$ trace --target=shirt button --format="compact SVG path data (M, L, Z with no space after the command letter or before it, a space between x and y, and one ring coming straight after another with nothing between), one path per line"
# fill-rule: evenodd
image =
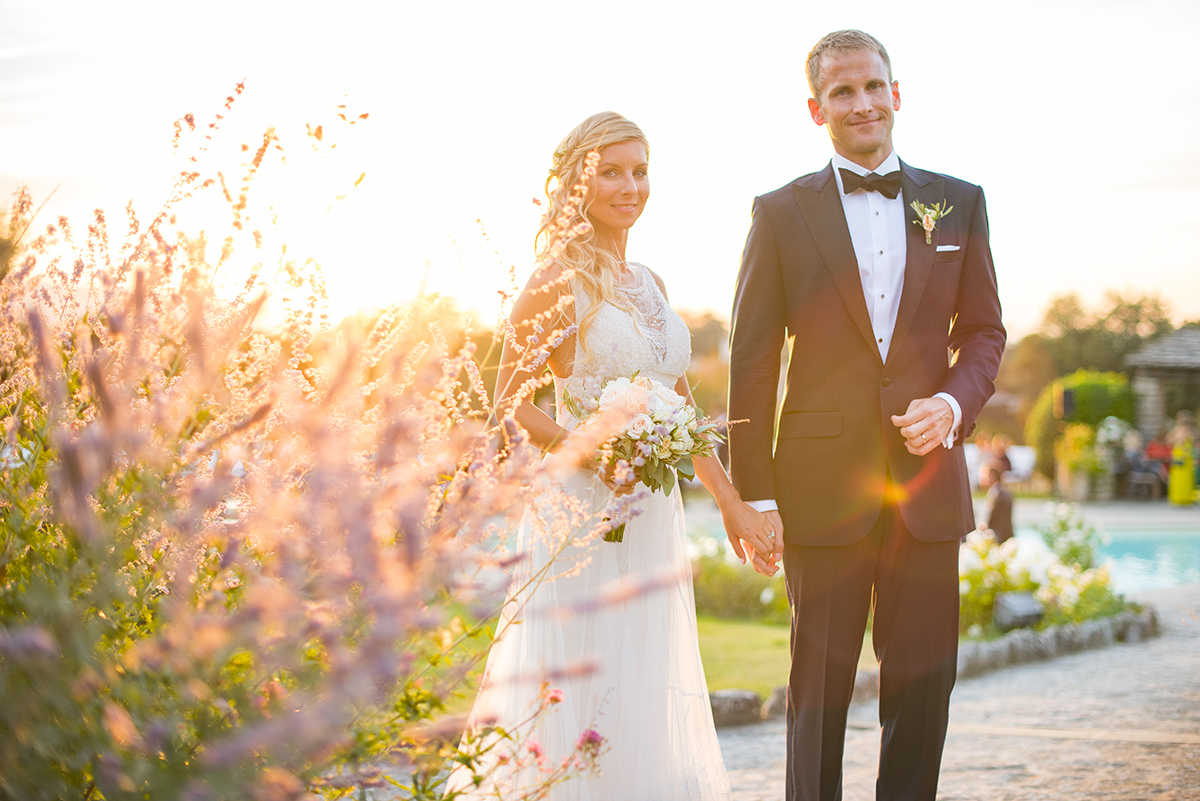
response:
M882 294L880 295L881 299L885 298L885 294Z

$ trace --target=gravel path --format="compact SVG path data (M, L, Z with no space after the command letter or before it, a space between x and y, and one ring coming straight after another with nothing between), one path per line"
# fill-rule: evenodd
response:
M1013 667L981 677L959 680L952 697L951 724L942 767L939 796L942 801L1064 801L1106 799L1161 801L1198 801L1200 791L1200 584L1146 592L1132 597L1155 607L1164 632L1156 639L1070 655L1052 661ZM720 730L720 738L736 801L778 800L783 797L784 723L780 721ZM853 707L845 754L844 801L873 800L879 736L874 702Z

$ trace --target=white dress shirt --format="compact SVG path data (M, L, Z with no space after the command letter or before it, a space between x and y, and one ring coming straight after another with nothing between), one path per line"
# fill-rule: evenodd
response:
M873 172L881 176L901 169L895 150L872 172L835 153L832 159L832 165L859 270L861 285L875 340L882 361L886 362L897 318L903 288L907 249L906 213L903 192L893 200L876 191L869 192L860 188L849 194L845 192L839 169L845 169L861 176ZM961 424L961 408L957 400L947 393L940 392L933 395L947 401L953 413L951 431L942 444L945 448L952 448ZM773 499L748 502L757 511L767 511L779 508Z
M905 263L907 252L903 193L891 199L878 192L858 189L847 195L845 191L840 170L845 169L861 176L872 172L835 153L832 164L859 271L865 301L881 360L886 362L897 317L904 281ZM880 176L899 170L899 160L894 150L874 172Z

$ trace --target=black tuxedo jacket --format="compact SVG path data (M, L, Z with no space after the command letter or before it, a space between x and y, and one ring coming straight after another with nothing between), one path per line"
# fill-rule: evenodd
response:
M744 500L776 499L785 524L785 542L804 545L845 545L864 537L878 518L887 486L895 487L897 506L909 531L919 540L934 542L960 538L975 526L962 447L935 449L924 457L910 455L890 416L903 414L912 400L947 391L963 409L960 439L971 432L975 419L992 392L1005 339L989 242L984 196L979 187L951 177L914 169L900 162L908 235L903 290L887 362L882 361L873 335L852 243L831 165L755 200L735 296L731 337L729 419L750 421L732 426L729 441L732 479ZM945 200L954 210L938 222L929 245L910 205L914 199L928 205ZM781 351L786 336L792 344L776 427Z

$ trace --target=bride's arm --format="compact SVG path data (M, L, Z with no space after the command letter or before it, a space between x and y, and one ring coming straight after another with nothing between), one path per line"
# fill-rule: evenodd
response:
M769 518L744 502L730 480L720 460L715 456L692 459L696 476L715 499L722 516L728 539L735 553L745 563L748 556L753 569L764 575L773 576L778 570L775 559L774 537L782 537L782 531L774 531ZM694 405L686 377L681 377L677 382L675 389L689 404Z
M777 572L776 555L782 551L782 521L778 519L778 512L760 513L742 500L717 456L692 459L696 476L715 499L722 516L728 540L736 555L745 563L748 556L753 569L762 574L772 576ZM685 376L678 379L675 391L694 406L689 384ZM650 271L666 301L667 293L664 281L656 273Z
M547 366L556 374L569 374L574 352L574 335L562 339L561 333L565 326L564 306L570 303L570 298L562 290L562 271L556 264L536 270L516 301L509 319L511 331L501 333L503 344L494 395L495 414L498 418L511 415L525 430L534 444L544 451L558 450L570 435L533 402L534 392L541 381Z

